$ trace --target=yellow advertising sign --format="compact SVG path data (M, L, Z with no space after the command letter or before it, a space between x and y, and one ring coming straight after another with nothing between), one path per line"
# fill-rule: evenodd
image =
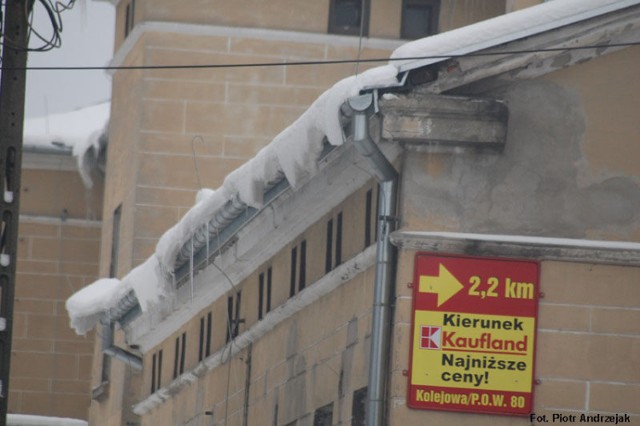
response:
M408 396L408 405L413 408L421 408L463 411L528 414L532 407L538 291L538 263L512 260L433 255L421 253L416 256L414 279L413 326Z

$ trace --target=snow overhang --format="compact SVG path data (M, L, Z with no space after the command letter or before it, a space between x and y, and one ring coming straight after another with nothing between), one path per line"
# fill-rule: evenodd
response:
M640 4L640 0L558 0L546 4L501 16L485 22L409 43L395 51L389 64L340 81L317 99L305 113L252 159L230 174L218 190L202 190L194 207L172 228L163 235L150 259L122 279L128 295L103 309L104 314L116 321L127 315L127 307L133 293L143 311L166 296L166 291L173 284L175 269L184 266L184 261L176 263L180 253L189 252L193 235L205 235L202 230L207 228L209 221L217 215L225 216L231 211L252 208L258 210L265 206L265 195L271 185L284 178L294 189L315 174L318 160L326 142L336 147L343 144L343 125L341 109L347 99L364 91L394 90L406 81L402 73L413 72L443 61L447 57L496 47L507 48L504 43L526 37L525 42L544 47L543 41L554 38L554 30L577 25L581 19L589 19ZM418 89L434 92L428 88L442 80L448 81L447 90L477 81L502 72L506 53L502 52L499 62L483 63L474 69L475 74L465 79L444 75ZM443 57L434 60L410 59L399 61L395 59L438 55ZM121 313L121 317L107 315L113 311ZM70 311L71 318L82 318ZM533 34L538 34L543 40L536 39Z
M92 173L96 170L100 170L103 162L108 138L107 130L110 112L110 101L68 112L55 114L43 117L25 119L23 130L23 140L24 152L32 154L55 155L72 155L76 158L78 170L86 187L90 189L93 185Z

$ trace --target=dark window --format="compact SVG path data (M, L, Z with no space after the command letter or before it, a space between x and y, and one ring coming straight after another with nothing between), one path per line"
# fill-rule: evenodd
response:
M351 426L364 426L365 424L366 405L367 391L367 387L363 387L353 392L352 409L352 419Z
M278 426L278 415L279 407L277 403L276 403L274 407L273 424L273 426Z
M245 321L239 318L239 314L241 303L241 292L237 291L234 295L228 297L228 303L227 332L226 341L227 343L239 335L239 324Z
M296 292L297 265L297 247L293 247L291 251L291 260L290 269L291 273L290 278L290 297L294 296Z
M425 37L437 33L440 0L403 0L401 32L401 38L406 39L416 39Z
M204 316L200 318L199 340L198 357L198 361L202 361L204 358L204 354L205 332L205 318Z
M157 360L157 354L153 354L152 359L151 388L151 393L154 393L156 389L156 380Z
M331 0L330 4L328 32L334 34L359 35L368 36L369 7L370 0Z
M113 278L117 276L118 262L119 242L120 232L121 214L122 204L120 204L114 211L113 215L112 234L111 258L110 262L109 273L109 277Z
M211 342L212 320L212 314L210 311L206 316L206 326L205 323L205 317L203 316L200 320L199 347L199 353L198 360L201 361L206 357L210 355Z
M272 284L272 269L270 266L267 271L267 283L266 292L267 290L266 299L266 312L270 312L271 308L271 304Z
M325 273L329 273L332 269L332 264L333 256L332 252L333 246L333 219L331 219L327 222L326 235L326 241L325 264Z
M186 333L182 333L182 336L176 337L175 344L175 350L174 365L173 378L176 379L180 375L184 373L185 358L186 350Z
M306 240L303 240L300 245L300 265L299 286L298 285L299 291L304 289L306 285Z
M332 426L333 403L324 406L317 409L314 414L313 426Z
M179 373L180 375L184 373L185 362L186 348L186 333L183 332L181 339L181 349L180 358Z
M258 309L258 320L261 320L263 317L263 306L264 302L263 298L264 296L265 278L264 273L260 273L259 276L259 287L258 292L259 290Z
M326 236L325 269L326 274L342 263L342 240L343 218L343 213L339 212L335 219L335 237L334 234L334 218L330 219L327 223Z
M376 195L377 193L376 200L375 219L373 224L374 230L374 242L378 242L378 223L380 215L380 204L378 198L380 195L380 184L376 184Z
M335 260L335 266L341 265L342 261L342 241L343 219L343 213L341 212L337 214L336 233L336 237Z
M128 35L130 30L131 10L131 5L127 5L126 7L125 14L124 33L125 39Z
M157 380L157 388L161 387L162 367L163 356L163 352L161 349L158 353L158 361Z
M129 35L134 26L135 12L135 0L131 0L131 3L126 6L125 14L125 18L124 33L125 39Z
M163 351L159 350L157 353L153 354L152 359L152 365L151 390L151 394L161 387L162 365Z
M177 378L179 373L180 353L180 337L176 337L175 342L174 364L173 378L175 379Z
M207 315L207 321L206 338L205 353L205 357L207 357L211 354L211 350L212 328L212 314L210 311Z
M306 247L307 245L306 240L302 240L298 246L292 248L291 253L291 264L290 287L290 297L292 297L298 292L304 289L306 285Z
M271 301L272 279L272 268L270 267L266 270L266 275L264 272L259 274L259 289L258 312L258 319L261 320L265 314L271 310Z
M371 229L372 225L372 216L371 218L372 212L372 189L369 189L366 194L365 205L365 213L364 246L365 249L371 245L372 241Z

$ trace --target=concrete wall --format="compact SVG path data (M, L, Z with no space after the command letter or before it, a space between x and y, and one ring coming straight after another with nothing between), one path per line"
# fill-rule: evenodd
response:
M426 153L407 152L405 156L402 203L402 229L420 231L447 231L631 241L640 241L640 168L633 159L640 155L636 141L640 129L632 111L637 111L640 92L633 82L640 69L639 50L634 47L530 81L524 81L493 93L508 102L510 114L506 147L502 153L461 151ZM551 419L551 414L608 413L628 413L638 422L640 417L636 402L640 391L636 360L640 357L638 313L640 267L597 264L587 260L583 263L542 259L540 283L544 298L540 300L536 376L542 382L535 386L534 411ZM530 424L529 418L460 414L410 410L405 405L407 379L401 372L407 369L411 314L411 290L398 284L391 390L392 424ZM414 251L401 251L397 283L412 282ZM469 246L462 251L467 254L482 255L482 251ZM514 257L526 256L515 252Z
M58 167L23 168L17 266L16 295L15 299L9 405L10 412L87 419L90 396L91 365L93 349L93 332L84 337L76 335L70 327L64 301L71 295L97 278L98 267L102 189L100 181L91 191L84 189L78 170L74 170L74 160L69 157L70 167L63 160Z
M640 167L632 160L640 155L639 148L633 141L639 130L637 120L628 112L637 109L639 93L637 85L629 84L640 69L638 48L631 48L550 75L546 78L522 82L493 95L508 102L510 113L506 146L503 153L493 153L466 151L454 154L408 152L405 156L403 226L409 229L526 235L638 241L640 229Z

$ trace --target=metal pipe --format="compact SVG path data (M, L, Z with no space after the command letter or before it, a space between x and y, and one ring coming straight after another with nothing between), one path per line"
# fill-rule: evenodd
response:
M388 374L391 327L391 308L393 292L395 256L395 250L390 241L390 233L395 230L398 173L370 137L368 112L373 102L372 93L348 99L349 104L355 113L353 121L353 131L354 143L359 152L368 160L379 183L378 204L379 209L378 230L372 323L371 351L369 364L366 419L366 426L382 426L385 422L386 383Z
M137 370L142 370L142 359L137 356L114 345L114 323L107 319L102 321L102 352L111 357L126 363Z

